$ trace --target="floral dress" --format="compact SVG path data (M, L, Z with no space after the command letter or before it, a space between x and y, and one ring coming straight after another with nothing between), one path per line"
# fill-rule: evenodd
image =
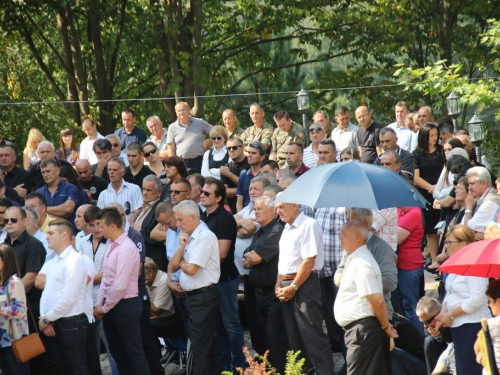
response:
M11 346L14 340L17 340L29 334L28 328L26 299L25 290L21 280L17 275L13 275L8 281L6 285L0 286L0 347L6 347ZM14 338L9 333L9 319L12 319L13 334Z

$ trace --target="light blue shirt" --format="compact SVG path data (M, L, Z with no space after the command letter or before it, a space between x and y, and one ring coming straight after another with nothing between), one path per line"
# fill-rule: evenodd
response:
M170 262L171 257L173 256L179 247L180 241L181 229L179 228L175 231L169 228L166 235L166 250L167 258ZM180 279L181 270L180 269L176 272L171 274L171 280L177 283Z

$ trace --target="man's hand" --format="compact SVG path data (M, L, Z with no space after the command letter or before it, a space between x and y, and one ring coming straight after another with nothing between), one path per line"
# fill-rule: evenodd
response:
M22 199L23 198L26 196L27 192L27 190L21 186L25 185L23 184L18 184L14 189Z
M186 246L189 239L189 234L182 232L180 238L180 245L183 249Z
M278 288L276 292L276 295L280 301L281 302L287 302L289 301L295 296L296 292L291 286L289 286L282 288Z
M104 317L105 313L102 309L102 306L99 306L99 305L95 307L94 311L94 315L96 319L96 320L100 320Z
M475 232L475 241L479 241L485 239L484 235L486 235L482 232Z
M52 324L53 323L49 323L49 324L45 326L45 328L41 331L47 336L52 337L56 335L54 328Z
M427 190L429 194L433 194L435 189L436 185L431 185Z
M168 287L175 296L179 298L184 298L185 296L185 294L180 285L179 282L169 281L168 281L167 285Z
M97 163L97 168L100 169L105 169L108 163L111 159L111 153L108 153L100 159Z
M465 201L465 203L466 209L470 210L474 210L473 209L477 201L477 199L475 198L469 193L466 198Z
M88 189L84 189L84 190L86 193L88 197L90 202L94 201L93 200L92 194L91 193Z
M219 170L221 176L222 175L227 177L231 173L229 167L225 166L221 166Z
M390 338L398 338L399 336L396 330L392 325L393 324L389 324L389 327L384 331L387 337L388 336Z

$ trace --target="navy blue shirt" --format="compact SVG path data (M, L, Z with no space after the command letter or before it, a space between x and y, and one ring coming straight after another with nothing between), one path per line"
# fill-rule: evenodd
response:
M140 261L142 264L141 273L138 280L138 287L139 297L141 301L149 300L149 296L145 282L145 270L144 266L146 254L145 256L145 244L144 239L141 233L136 229L127 225L128 236L137 247L139 252L140 257Z
M237 187L237 196L243 196L244 200L243 208L244 207L246 207L250 202L249 192L249 188L251 180L255 177L252 173L251 169L250 169L244 173L240 174ZM256 175L259 176L260 172Z
M74 231L76 229L74 224L75 214L77 207L79 207L78 189L75 185L61 181L60 181L54 194L52 194L48 189L47 184L35 191L43 195L47 201L47 207L51 207L58 206L64 203L68 200L71 200L75 202L75 208L72 213L66 219L72 223Z
M145 143L147 138L145 132L136 126L135 126L131 133L126 133L124 127L120 128L121 129L116 130L114 134L119 137L122 146L122 150L126 149L129 145L133 143L137 143L141 144Z

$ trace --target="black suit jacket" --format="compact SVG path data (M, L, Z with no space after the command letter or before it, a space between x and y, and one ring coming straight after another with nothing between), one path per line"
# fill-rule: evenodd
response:
M151 240L150 236L151 232L155 227L158 223L155 216L155 211L157 207L161 200L159 200L151 209L148 213L143 221L141 228L141 233L144 239L146 248L146 256L152 258L153 260L158 259L166 259L166 247L164 242L159 242Z

